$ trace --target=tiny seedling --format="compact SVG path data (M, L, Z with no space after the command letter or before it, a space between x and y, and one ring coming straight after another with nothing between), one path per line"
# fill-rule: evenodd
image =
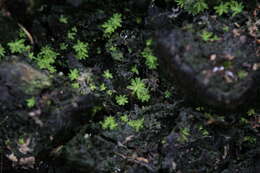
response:
M229 3L228 2L224 3L222 1L219 5L214 7L215 11L216 11L217 15L221 16L222 15L228 13L229 9Z
M113 79L113 77L112 72L111 74L109 70L105 70L103 74L103 77L106 79Z
M107 129L110 130L115 130L118 126L118 125L114 117L110 116L106 117L103 121L104 122L101 122L102 129L107 130Z
M62 15L60 15L59 20L59 22L64 24L68 24L68 18L66 16Z
M138 99L142 102L146 102L149 101L150 97L148 87L147 89L143 81L139 78L136 78L131 80L131 83L127 88L133 91L131 92L136 95Z
M12 53L23 53L29 50L30 48L30 46L25 46L25 42L24 44L25 40L23 39L19 39L12 42L10 42L6 45L8 45L11 52Z
M35 97L32 97L28 99L27 98L26 103L27 107L30 108L34 107L36 105L36 101Z
M76 69L72 69L71 71L70 69L69 77L71 81L76 80L79 76L79 71Z
M38 65L40 69L46 69L50 71L51 72L56 72L55 66L54 68L53 65L54 64L56 59L59 54L57 53L52 49L48 46L46 46L41 48L41 52L37 55L37 65Z
M88 43L81 42L80 40L77 40L77 42L73 47L73 48L76 53L76 58L80 60L82 60L88 58Z
M4 47L2 47L1 43L0 46L0 59L5 56L5 51Z
M118 13L114 13L116 14L112 14L114 15L102 25L101 26L104 30L104 35L107 36L108 36L115 32L116 29L122 26L121 24L122 22L122 15Z
M242 3L241 1L240 3L238 2L233 0L233 1L230 2L230 8L233 14L231 15L234 16L242 12L244 8L243 4Z
M121 106L123 106L128 103L128 99L126 95L119 95L115 97L116 101L117 104Z
M211 32L205 31L205 30L201 33L200 37L201 35L202 40L207 42L208 41L216 41L220 39L219 37L215 35Z

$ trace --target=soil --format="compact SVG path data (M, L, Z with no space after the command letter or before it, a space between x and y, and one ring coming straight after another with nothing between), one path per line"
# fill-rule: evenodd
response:
M219 17L211 10L194 16L177 7L174 1L154 0L128 1L110 0L102 1L90 0L34 1L20 1L16 4L0 0L1 13L0 18L0 47L5 48L4 56L0 56L0 172L27 173L81 173L86 172L101 173L105 172L172 173L255 173L260 172L260 138L259 45L259 5L249 4L242 13L235 16L229 14ZM54 72L39 66L40 53L46 45L58 54L53 64ZM106 35L103 25L115 14L121 14L121 22L115 22L112 27L118 25L112 33ZM87 58L78 60L74 47L79 41L87 44ZM9 42L25 39L24 44L30 47L23 51L12 53ZM203 31L211 32L220 38L216 40L204 41L201 35ZM134 79L141 79L138 93L131 90ZM121 95L128 99L123 105L116 98ZM71 76L72 69L77 69L78 73L75 80ZM156 57L153 68L148 64Z

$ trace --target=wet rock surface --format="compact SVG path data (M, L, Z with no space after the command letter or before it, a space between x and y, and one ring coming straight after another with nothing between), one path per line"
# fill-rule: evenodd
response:
M53 149L67 141L78 131L81 125L88 122L89 117L85 119L81 114L92 115L92 108L98 105L98 101L94 96L88 95L80 97L76 95L73 91L63 87L64 83L57 89L50 89L59 84L56 82L51 83L51 79L47 75L25 62L23 58L13 57L9 57L10 60L1 62L0 67L0 74L1 82L0 87L2 92L0 97L1 103L0 112L1 125L0 129L1 137L0 142L2 146L6 146L10 152L5 152L5 157L12 161L14 167L23 167L27 169L31 168L35 168L39 161L48 157ZM28 108L26 105L26 100L34 96L36 100L36 105L32 108ZM7 170L9 169L2 164L2 170Z
M188 31L185 29L174 29L176 30L160 31L157 35L158 41L156 49L163 72L172 79L176 81L175 83L180 86L181 90L184 90L189 97L195 102L201 102L217 108L230 109L235 109L243 105L252 103L255 98L259 83L259 69L257 67L259 63L259 58L256 53L257 47L256 49L255 40L251 37L242 33L235 34L235 29L231 32L226 32L214 31L214 33L220 32L220 36L215 36L217 37L215 41L211 40L203 41L203 32L209 34L213 34L213 32L191 29Z

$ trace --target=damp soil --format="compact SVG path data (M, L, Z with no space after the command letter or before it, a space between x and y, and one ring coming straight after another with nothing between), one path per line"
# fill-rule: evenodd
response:
M0 172L29 173L81 173L85 172L96 173L110 172L171 173L248 173L256 173L260 171L260 99L258 71L259 66L259 31L254 31L254 26L259 26L259 18L255 13L260 14L255 4L247 8L245 12L235 17L229 15L218 18L210 12L195 16L191 15L180 9L172 2L156 0L124 1L115 0L97 1L65 0L63 1L38 1L33 5L28 1L23 5L10 2L3 7L0 17L0 43L6 50L4 57L0 58ZM60 54L53 65L56 70L55 74L39 67L36 60L29 58L27 53L12 53L9 49L8 43L17 39L24 39L26 45L31 45L31 50L36 56L46 44ZM226 93L232 92L238 94L247 87L246 97L241 95L239 104L227 103L217 97L209 97L203 88L197 87L194 78L213 93L217 90ZM131 80L139 77L149 90L150 98L149 102L141 102L129 88ZM104 35L103 24L115 13L122 14L122 24L108 37ZM147 48L147 40L154 40L150 48L159 61L156 69L150 69L141 53ZM88 58L84 60L77 59L73 47L77 40L88 43ZM72 69L79 69L79 88L74 89L68 76ZM181 59L181 64L185 64L192 73L185 73L176 66L172 65L172 57ZM205 42L201 36L203 31L211 32L220 39ZM127 95L128 103L122 106L118 105L114 97L118 95ZM114 128L105 128L103 124L108 117L113 117ZM36 102L33 108L28 107L26 100L34 98ZM103 73L107 70L112 73L113 78L105 78ZM164 47L156 47L160 43L166 43ZM233 104L232 109L227 109ZM246 106L240 109L246 102Z

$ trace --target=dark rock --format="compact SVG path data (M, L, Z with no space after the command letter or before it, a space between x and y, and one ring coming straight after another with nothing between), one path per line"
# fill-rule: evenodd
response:
M69 87L66 87L66 82L59 76L56 77L57 81L52 81L48 75L38 70L21 58L15 57L9 57L7 61L3 61L0 65L0 89L1 93L0 98L0 144L1 148L5 148L2 152L5 156L7 158L12 161L14 166L28 168L35 168L37 161L46 160L55 148L67 142L79 130L81 126L88 122L94 114L92 108L99 105L99 101L92 95L78 96L76 92ZM26 100L31 97L35 98L36 102L33 108L29 108L26 104Z
M185 92L194 103L201 102L217 108L228 109L235 109L254 100L258 86L259 78L259 69L254 67L258 66L259 58L256 54L256 48L253 39L245 35L235 36L230 32L226 32L220 37L218 41L203 41L200 34L191 31L177 30L178 29L170 31L160 31L157 35L157 45L156 50L159 57L159 61L161 66L161 70L172 80L174 79L176 85L180 86L181 90Z

